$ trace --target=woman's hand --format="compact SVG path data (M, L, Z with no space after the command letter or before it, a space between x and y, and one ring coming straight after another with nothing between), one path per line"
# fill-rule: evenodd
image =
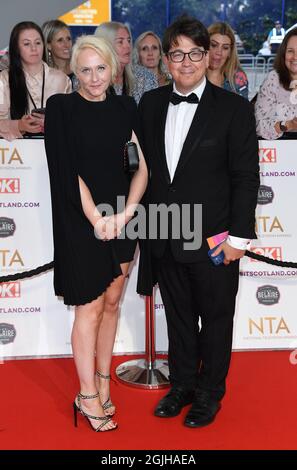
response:
M104 241L105 241L106 237L106 222L105 218L101 217L96 221L96 223L94 227L95 236L100 239Z
M34 113L34 109L31 114L31 115L34 119L36 123L38 123L42 129L41 133L42 132L44 132L44 127L45 115L43 114L38 113Z
M288 121L287 123L288 127L288 130L297 131L297 117L292 118L294 119Z
M122 212L111 216L107 216L103 217L104 223L105 221L105 226L103 229L103 237L100 237L101 239L106 240L110 240L119 237L121 234L121 232L127 221L125 212Z
M44 117L42 116L37 118L37 117L29 115L24 115L18 122L19 131L22 133L27 133L25 132L34 133L38 133L43 132L44 128Z
M115 218L116 225L118 234L117 236L119 236L120 235L123 228L126 224L130 218L128 218L125 212L120 212L122 213L115 214L114 218Z

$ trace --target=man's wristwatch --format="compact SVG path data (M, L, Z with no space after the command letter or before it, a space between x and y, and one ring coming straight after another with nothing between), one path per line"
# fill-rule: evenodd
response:
M282 132L286 132L288 131L288 127L285 122L286 121L281 121L279 125L280 129Z

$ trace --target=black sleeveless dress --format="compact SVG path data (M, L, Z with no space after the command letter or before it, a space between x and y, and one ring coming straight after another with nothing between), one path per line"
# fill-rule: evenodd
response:
M92 301L102 294L116 277L121 274L120 263L132 261L136 246L136 240L116 239L104 242L95 237L93 228L83 212L78 185L78 175L82 178L88 187L95 203L99 208L100 213L120 212L124 209L125 201L129 192L130 180L124 169L123 158L125 143L131 139L132 129L138 135L137 107L132 97L107 95L106 100L99 102L88 101L76 92L69 95L54 95L47 102L45 126L45 142L51 186L54 245L54 286L56 295L63 296L65 305L81 305Z

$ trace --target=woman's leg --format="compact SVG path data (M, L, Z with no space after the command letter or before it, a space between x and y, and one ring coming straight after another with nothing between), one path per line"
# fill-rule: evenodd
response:
M126 277L129 267L129 263L122 263L121 268L123 274L114 280L105 293L104 300L104 311L97 338L96 359L96 369L102 374L106 376L110 375L110 369L114 344L118 320L119 305ZM100 392L100 398L102 405L109 399L109 380L96 376L97 387ZM109 407L106 411L107 414L113 414L115 410L115 407Z
M84 305L75 307L75 318L72 331L72 346L75 363L80 383L80 392L84 395L95 395L97 392L94 376L95 370L95 362L94 357L98 332L103 317L104 301L104 294L94 301ZM81 400L81 407L83 411L94 416L104 416L104 412L98 398ZM114 423L111 421L102 427L102 431L115 427ZM97 428L101 421L94 420L89 420L94 428Z

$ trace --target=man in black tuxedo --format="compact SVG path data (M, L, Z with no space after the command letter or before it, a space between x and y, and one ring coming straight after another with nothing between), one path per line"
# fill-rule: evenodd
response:
M160 402L155 410L155 415L161 417L177 416L184 405L193 404L183 423L190 427L198 427L206 425L213 421L220 407L220 402L225 393L225 380L228 372L231 356L233 321L239 274L239 259L243 256L249 240L254 238L255 212L259 182L258 149L253 111L249 102L241 97L211 84L205 77L208 64L209 36L205 27L195 18L182 16L165 30L163 42L166 63L173 78L173 84L145 93L139 106L143 136L143 146L150 172L150 178L147 196L149 204L177 204L181 209L185 204L190 210L192 225L194 218L194 205L202 204L202 243L200 248L189 249L183 234L178 238L172 234L176 231L176 219L169 220L169 236L167 240L158 235L156 239L149 239L150 258L155 275L154 282L158 282L165 308L168 328L169 348L169 365L171 390ZM228 238L219 246L214 254L224 252L224 263L218 266L214 265L208 256L208 247L206 239L226 231L230 232ZM141 292L147 294L151 291L147 284ZM139 277L147 282L146 270Z

